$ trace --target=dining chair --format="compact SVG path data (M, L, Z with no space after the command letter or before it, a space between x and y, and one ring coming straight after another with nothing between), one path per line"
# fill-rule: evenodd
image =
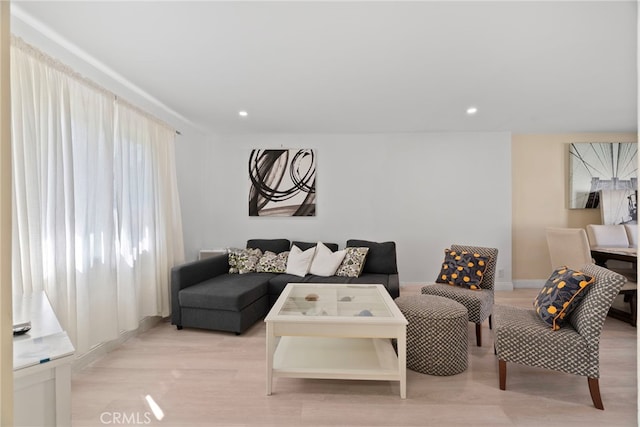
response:
M629 247L633 247L637 248L638 246L638 225L636 224L624 224L625 230L627 233L628 240L629 244Z
M620 297L613 304L610 314L615 317L628 322L635 327L637 323L637 261L635 255L630 257L636 262L626 262L617 257L605 261L601 259L600 265L623 275L628 280L620 291ZM630 248L637 248L637 224L620 224L612 225L590 224L586 226L586 231L590 248L599 251L601 255L607 251L626 250Z
M593 263L588 240L585 230L580 228L560 228L548 227L546 230L546 237L551 263L552 270L563 265L573 269L578 269L585 264Z
M631 246L629 239L629 235L633 233L627 231L627 227L622 224L588 224L586 227L586 232L591 248L598 248L602 247L609 248L627 248Z
M600 393L599 382L600 373L599 354L600 334L609 309L625 282L625 278L621 275L592 263L581 266L580 271L594 278L583 298L572 313L568 315L563 326L555 330L539 316L535 309L495 304L493 313L494 323L495 353L499 363L499 388L506 391L506 372L507 362L553 370L587 377L590 393L594 406L599 409L604 409ZM528 382L519 381L518 388L522 390L530 386Z
M619 224L614 225L588 224L586 227L586 231L590 249L605 250L617 250L615 249L626 250L635 246L629 238L630 236L634 239L633 231L629 231L625 225ZM635 281L636 272L633 267L633 263L616 260L611 260L606 263L606 267L615 271Z
M458 286L452 286L448 284L438 283L430 284L421 288L421 294L435 295L451 299L458 302L467 308L468 312L469 321L475 323L476 335L476 343L478 347L482 346L482 339L481 326L485 319L489 318L489 327L492 328L492 319L491 315L494 302L495 273L498 253L498 249L494 248L453 244L450 248L451 251L459 252L468 252L472 254L476 253L488 259L487 263L479 289L470 289Z

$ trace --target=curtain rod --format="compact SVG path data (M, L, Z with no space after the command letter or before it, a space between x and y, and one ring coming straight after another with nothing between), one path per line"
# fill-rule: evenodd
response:
M79 82L92 88L108 96L109 96L135 110L149 119L166 127L175 130L176 135L183 135L168 123L116 94L78 72L63 62L48 54L36 47L28 43L18 36L11 34L10 43L11 41L11 47L19 49L26 54L38 59L54 69L65 74Z

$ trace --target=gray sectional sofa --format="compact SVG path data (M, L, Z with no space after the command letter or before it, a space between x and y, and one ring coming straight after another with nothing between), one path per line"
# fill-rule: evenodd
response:
M383 284L393 299L399 296L399 280L397 266L395 242L385 242L381 243L353 239L346 242L346 247L365 247L369 248L361 275L357 277L319 276L309 274L304 277L287 274L255 272L240 274L229 274L229 254L223 254L174 267L171 273L171 287L172 307L171 322L179 329L187 327L233 332L240 334L266 315L285 287L289 282L329 283ZM304 250L317 244L305 242L291 242L287 239L256 239L248 241L246 247L279 253L290 250L293 244ZM334 243L324 243L333 251L338 250L338 245Z

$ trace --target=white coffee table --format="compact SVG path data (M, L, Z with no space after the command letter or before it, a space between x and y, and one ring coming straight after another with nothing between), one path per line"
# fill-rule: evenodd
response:
M400 398L406 398L406 320L386 290L383 285L364 285L289 283L266 317L267 395L271 394L273 377L400 381ZM397 356L391 342L392 338L397 339Z

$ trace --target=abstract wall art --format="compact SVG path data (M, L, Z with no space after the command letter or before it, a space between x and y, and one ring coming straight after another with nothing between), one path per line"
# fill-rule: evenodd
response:
M592 208L600 208L600 199L602 192L615 191L618 197L634 205L637 191L638 147L637 143L572 143L569 147L569 209Z
M250 154L248 168L250 182L249 199L249 216L316 216L316 156L313 149L253 149Z

